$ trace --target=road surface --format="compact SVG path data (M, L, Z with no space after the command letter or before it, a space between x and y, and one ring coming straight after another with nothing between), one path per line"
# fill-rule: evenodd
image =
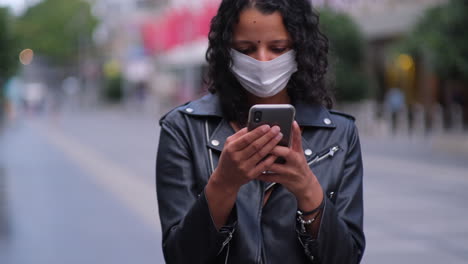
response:
M122 264L135 263L144 264L164 263L161 248L161 236L154 184L154 167L159 127L157 123L158 116L119 109L105 109L79 113L70 113L55 117L30 117L15 121L4 128L0 135L0 263L14 264L105 263ZM365 170L365 229L367 246L363 263L448 263L455 264L468 262L468 156L436 150L430 141L367 137L363 136L362 141Z

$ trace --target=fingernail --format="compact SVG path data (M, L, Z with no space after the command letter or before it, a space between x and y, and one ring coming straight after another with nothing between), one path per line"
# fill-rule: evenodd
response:
M284 134L280 133L276 136L276 140L277 138L278 140L282 138L284 136L282 135Z
M281 129L277 126L274 126L272 129L272 130L274 133L278 133L280 130Z
M270 126L268 125L264 125L261 130L263 131L261 132L267 132L270 128Z

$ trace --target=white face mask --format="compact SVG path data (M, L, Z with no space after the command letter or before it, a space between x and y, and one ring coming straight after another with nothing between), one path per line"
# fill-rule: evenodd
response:
M259 61L249 56L232 49L231 50L231 55L233 63L231 66L231 70L241 85L249 92L257 96L262 98L274 96L275 95L285 88L291 77L291 75L297 71L296 53L293 49L272 60L268 61Z

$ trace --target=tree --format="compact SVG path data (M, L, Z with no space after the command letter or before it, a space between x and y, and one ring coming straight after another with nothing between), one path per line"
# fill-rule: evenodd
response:
M440 81L439 99L441 103L445 108L446 123L450 124L451 120L449 107L455 103L459 104L464 110L464 122L468 125L468 34L466 34L466 26L468 23L468 2L465 0L451 0L445 4L433 7L427 10L417 23L410 33L395 47L395 51L401 53L408 53L417 58L424 58L430 68L438 77Z
M431 61L438 73L445 78L462 79L468 80L468 36L466 33L466 26L468 23L468 3L464 0L451 0L448 4L430 9L418 25L416 29L416 34L420 35L422 45L424 42L431 55Z
M337 13L328 9L320 10L320 22L322 30L329 40L330 48L330 54L329 58L330 64L330 74L332 77L336 91L336 96L338 101L358 101L368 96L368 87L367 80L363 71L364 45L364 39L358 27L351 18L347 14Z
M2 81L4 81L14 74L17 68L18 62L18 58L19 50L15 44L16 41L12 31L12 26L13 18L10 14L9 9L5 8L0 8L0 91L2 86Z
M438 6L428 9L412 31L400 44L398 49L416 56L428 56L430 63L438 74L443 79L468 80L468 34L466 34L466 26L468 23L468 3L464 0L450 0L447 4Z
M10 14L9 9L5 8L0 8L0 123L3 116L4 102L5 101L3 92L5 91L3 87L6 80L14 74L17 68L18 62L17 55L19 54L19 50L16 47L15 43L15 39L11 29L12 25L12 17Z
M92 33L98 21L92 16L89 3L83 0L44 0L26 10L26 12L19 18L16 26L16 30L21 39L21 46L24 48L31 48L36 54L47 57L53 63L57 65L72 65L76 63L82 50L90 47Z

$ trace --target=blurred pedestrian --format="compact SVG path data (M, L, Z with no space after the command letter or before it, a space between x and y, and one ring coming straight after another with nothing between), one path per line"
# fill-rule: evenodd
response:
M319 31L318 16L312 9L309 0L223 0L211 24L207 57L209 68L209 94L171 111L160 120L161 128L156 168L157 192L163 235L163 251L167 263L360 263L365 245L363 230L362 163L358 134L352 117L332 110L332 99L324 84L324 76L327 71L328 39ZM276 145L283 135L277 126L262 126L249 132L245 127L249 108L255 104L293 104L296 109L296 120L293 124L293 140L290 148ZM285 164L273 163L279 156L286 160Z
M20 79L16 76L9 79L4 88L5 90L5 94L8 108L7 109L6 113L9 120L12 121L16 119L19 113L19 109L21 104L21 89L23 84L22 83L21 79Z
M402 93L401 89L395 87L391 87L388 91L385 97L385 105L386 111L390 114L392 131L395 135L397 129L397 125L398 115L403 111L405 102L405 98L403 93Z

